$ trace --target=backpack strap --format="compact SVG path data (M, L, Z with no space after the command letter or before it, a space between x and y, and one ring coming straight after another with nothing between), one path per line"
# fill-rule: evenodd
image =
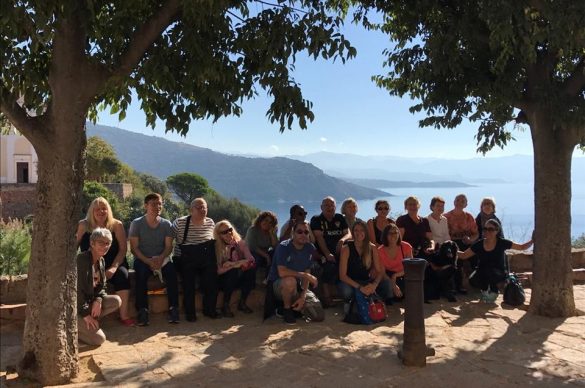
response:
M186 223L184 231L183 238L181 244L184 244L187 238L188 233L189 229L191 216L189 215L186 220Z

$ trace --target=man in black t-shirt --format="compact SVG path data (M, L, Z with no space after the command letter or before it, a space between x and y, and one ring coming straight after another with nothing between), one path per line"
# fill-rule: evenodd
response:
M321 206L322 213L317 216L313 216L310 223L311 229L315 237L320 258L317 263L318 268L317 272L319 282L322 286L322 301L324 306L331 305L331 293L330 286L336 284L338 277L338 263L339 253L343 244L350 236L347 223L344 217L340 214L336 213L336 203L334 198L328 196L323 199Z

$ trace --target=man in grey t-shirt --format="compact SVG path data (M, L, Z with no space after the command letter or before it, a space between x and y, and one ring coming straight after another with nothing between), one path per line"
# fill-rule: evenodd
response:
M132 252L135 258L134 263L136 289L135 303L138 314L138 326L145 326L149 324L148 309L147 282L149 277L156 271L160 271L166 286L169 308L168 323L178 323L179 319L178 302L178 288L176 271L173 263L168 259L173 247L172 243L173 237L170 220L160 217L163 203L161 194L151 193L146 196L144 202L147 214L132 221L129 233L129 239Z

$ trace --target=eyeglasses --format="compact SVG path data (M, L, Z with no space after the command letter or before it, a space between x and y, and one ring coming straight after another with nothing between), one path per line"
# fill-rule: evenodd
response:
M498 231L498 229L491 227L485 227L484 226L483 231L488 231L493 232Z
M389 210L389 207L379 207L376 209L381 211L384 210Z
M111 246L112 243L109 241L98 240L95 242L99 245L103 247L108 246L108 247Z
M398 232L394 232L396 231L392 232L388 232L388 235L398 235Z
M207 207L205 206L195 206L196 209L201 210L207 210Z
M218 232L222 235L226 235L233 232L233 228L229 227L231 228L228 228L228 229Z
M303 234L308 235L309 233L309 231L307 230L296 230L295 233L298 234Z

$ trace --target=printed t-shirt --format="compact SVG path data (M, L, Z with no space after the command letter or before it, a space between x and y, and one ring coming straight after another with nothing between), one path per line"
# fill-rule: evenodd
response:
M311 256L316 249L314 245L310 243L305 244L302 249L296 249L291 239L282 242L277 246L268 278L269 281L274 281L279 279L278 266L283 266L294 271L303 272L310 268L312 263Z

